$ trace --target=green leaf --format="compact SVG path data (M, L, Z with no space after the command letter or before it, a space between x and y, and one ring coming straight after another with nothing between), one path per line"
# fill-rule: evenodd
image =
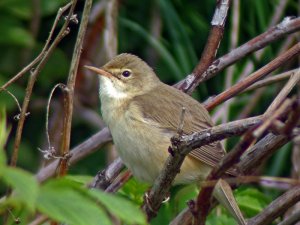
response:
M82 185L86 185L90 183L93 179L93 176L83 175L66 175L65 178L72 181L76 182Z
M217 215L217 213L215 212L210 214L207 221L207 225L237 225L237 222L231 217L225 214Z
M23 28L21 23L14 18L10 16L1 15L0 18L1 23L0 24L0 34L1 32L0 39L0 44L3 45L13 45L21 47L32 47L34 44L34 39L30 33L30 32Z
M28 20L32 18L33 14L33 2L31 1L17 0L1 0L0 4L0 8L4 9L4 10L18 18ZM42 17L48 16L56 14L59 8L59 7L68 2L68 0L50 0L52 1L46 0L41 0L39 5L40 11Z
M83 195L84 189L82 188L82 192L73 188L78 188L77 184L72 184L72 181L64 180L60 179L57 181L52 181L45 184L41 189L40 195L38 197L38 201L37 206L38 210L51 218L60 222L67 223L71 225L84 225L89 224L98 225L108 225L112 224L104 210L93 201L91 199L88 195ZM62 186L63 182L66 186Z
M266 207L270 201L270 199L263 194L263 193L258 190L254 188L248 188L244 189L238 189L235 193L236 200L239 206L244 213L245 213L247 217L251 217L262 211L262 209Z
M187 203L190 199L194 199L197 194L199 191L196 185L194 184L190 185L186 185L180 188L174 197L174 200L173 198L176 207L178 211L178 213L185 208L186 208L187 204Z
M33 175L23 170L17 168L13 168L7 167L6 168L2 168L1 173L2 174L0 174L5 182L13 188L13 193L11 197L19 201L26 206L27 206L28 210L33 211L35 208L36 200L38 195L39 189L38 183L37 182Z
M3 9L14 16L21 19L30 19L32 14L32 1L16 0L2 0L0 4L0 9Z
M174 7L173 3L170 1L159 1L159 6L166 24L168 32L170 32L173 47L176 55L184 74L190 73L192 66L196 64L197 60L196 54L191 41L188 36L185 28L177 12Z
M99 200L108 210L110 212L118 217L125 222L129 224L147 224L145 215L141 212L137 206L127 200L124 199L118 196L109 194L98 190L91 190L90 192L92 196Z
M118 192L119 193L124 196L125 196L135 203L136 204L140 205L142 204L144 200L143 197L145 192L150 188L148 184L140 182L133 177L127 182L125 184Z
M173 75L174 74L178 79L182 79L183 74L181 70L171 53L167 50L163 44L156 39L146 30L140 25L137 23L127 19L121 17L120 24L130 29L136 33L137 34L141 36L159 53L162 58L167 64Z

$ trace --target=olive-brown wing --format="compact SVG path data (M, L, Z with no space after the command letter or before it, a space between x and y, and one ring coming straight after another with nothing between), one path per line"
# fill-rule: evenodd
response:
M146 94L135 97L133 104L140 108L143 114L144 120L153 120L163 130L174 135L176 134L180 121L180 117L182 113L182 107L185 107L186 111L184 116L183 131L184 134L191 134L211 127L213 124L207 110L198 102L191 97L176 89L167 85L163 84ZM201 147L192 151L189 155L213 167L219 162L226 153L220 143L216 142ZM152 104L146 104L150 102Z

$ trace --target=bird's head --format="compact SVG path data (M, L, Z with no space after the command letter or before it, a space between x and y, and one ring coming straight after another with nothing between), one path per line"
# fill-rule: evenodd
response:
M116 98L133 97L145 93L155 87L160 82L158 78L151 67L145 62L138 57L131 54L124 53L117 56L112 59L102 67L98 68L89 66L84 66L88 69L100 75L100 94L108 95L108 96Z

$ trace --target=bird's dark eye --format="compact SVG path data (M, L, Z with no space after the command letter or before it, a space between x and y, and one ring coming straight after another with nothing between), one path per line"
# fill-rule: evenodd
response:
M122 76L127 77L129 77L131 74L132 73L128 70L124 70L122 73Z

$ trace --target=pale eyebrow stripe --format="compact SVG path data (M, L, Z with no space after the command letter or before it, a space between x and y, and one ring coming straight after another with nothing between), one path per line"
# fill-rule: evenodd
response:
M127 70L131 72L131 70L126 68L118 69L120 68L114 68L109 70L113 73L117 73L121 72L125 70Z

